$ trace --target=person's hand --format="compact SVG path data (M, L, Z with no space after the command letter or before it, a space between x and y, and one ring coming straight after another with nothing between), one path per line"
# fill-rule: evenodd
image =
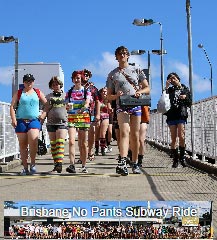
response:
M180 95L179 98L183 100L184 99L186 98L186 95Z
M140 92L136 92L135 95L136 98L139 98L142 94Z
M99 126L100 126L100 115L96 115L95 118L95 120L94 120L96 124L94 125Z
M16 120L12 120L11 124L13 128L16 128L17 124L17 121Z
M166 82L166 87L164 88L168 89L171 83L171 79L168 79Z
M116 95L118 96L116 97L122 96L123 95L123 91L118 91Z

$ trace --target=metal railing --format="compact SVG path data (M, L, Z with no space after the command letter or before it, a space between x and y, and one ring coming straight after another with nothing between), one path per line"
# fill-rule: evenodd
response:
M12 156L17 156L19 153L19 147L18 142L14 129L11 124L10 111L10 105L11 104L7 103L0 102L0 161L4 163L5 163L6 159Z
M186 125L186 150L191 152L192 148L192 144L191 127L193 127L193 132L194 136L193 138L194 152L197 156L201 156L201 160L206 160L207 157L213 159L216 164L217 156L217 96L199 101L193 104L194 123L191 123L191 113L189 108L188 111L188 115L189 113L188 122ZM17 138L14 129L11 125L10 110L10 104L8 103L0 102L0 162L6 163L7 159L13 156L18 156L19 152L19 147ZM170 135L169 129L166 123L166 119L165 115L162 122L162 114L156 112L152 112L150 118L150 122L148 126L147 133L147 140L153 142L158 145L169 149L171 140ZM42 127L47 145L49 145L49 138L47 133L45 123Z
M17 137L14 129L11 124L10 109L10 103L8 103L0 102L0 163L5 163L5 162L13 160L15 158L19 158L19 145ZM42 127L42 128L47 146L49 146L49 138L46 129L46 122L45 122Z
M216 163L217 155L216 157L217 151L217 97L215 97L204 99L200 101L196 102L192 105L194 117L193 118L195 122L191 123L191 112L188 108L188 122L186 125L186 132L185 136L186 140L186 150L191 152L192 156L198 156L204 161L209 158L214 160L214 163ZM162 113L152 112L150 118L150 122L148 126L147 133L147 140L165 148L169 148L171 140L170 136L170 132L168 127L166 123L166 116L163 116L163 123L162 120ZM192 140L193 139L194 152L192 155ZM193 127L193 137L192 139L191 132L191 127Z

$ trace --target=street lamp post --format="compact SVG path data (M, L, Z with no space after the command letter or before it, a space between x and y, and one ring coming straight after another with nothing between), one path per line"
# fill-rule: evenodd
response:
M137 26L148 26L154 24L159 24L160 26L160 49L159 54L161 58L161 85L162 91L163 93L164 85L164 70L163 57L164 53L163 48L163 35L162 24L159 22L155 22L151 19L134 19L133 24Z
M14 77L15 76L12 83L12 96L18 89L18 46L19 42L18 38L14 38L13 36L5 37L7 36L0 36L0 43L6 43L15 42L15 73Z
M152 86L151 82L151 79L150 74L151 76L150 71L150 51L148 51L148 69L147 67L148 73L148 82L151 89L151 84ZM131 55L141 55L146 53L146 50L133 50L132 52L131 50Z
M203 49L204 52L210 66L210 77L211 91L211 98L213 95L213 86L212 71L212 65L210 61L207 53L203 45L204 44L198 44L198 47Z

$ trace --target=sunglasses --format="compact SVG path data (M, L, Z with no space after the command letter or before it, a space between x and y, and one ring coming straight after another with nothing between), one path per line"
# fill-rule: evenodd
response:
M129 53L127 52L120 52L117 54L122 55L129 55Z

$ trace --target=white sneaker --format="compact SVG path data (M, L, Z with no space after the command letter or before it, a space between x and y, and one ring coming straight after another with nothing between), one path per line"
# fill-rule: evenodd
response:
M30 175L30 173L28 169L22 169L22 170L20 174L20 175L25 176L26 175Z
M88 171L85 166L82 166L82 173L88 173Z
M109 153L113 151L111 150L113 150L111 145L108 145L107 148L107 152Z

